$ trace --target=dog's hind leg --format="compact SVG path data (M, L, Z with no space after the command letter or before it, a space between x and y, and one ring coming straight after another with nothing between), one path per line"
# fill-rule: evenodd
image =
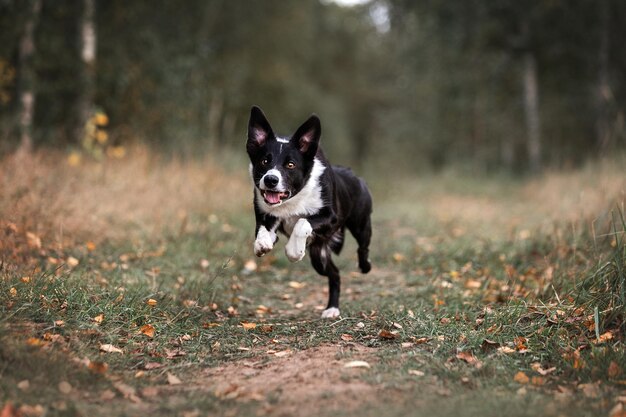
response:
M369 258L369 246L372 234L371 225L371 220L369 216L367 216L364 221L357 225L349 224L348 227L358 244L358 265L362 273L368 273L371 269L371 264Z
M326 245L311 245L309 251L312 265L319 274L327 277L329 285L329 298L327 307L322 314L322 318L335 318L340 316L339 304L340 288L340 275L338 269L331 259L331 253L329 249Z

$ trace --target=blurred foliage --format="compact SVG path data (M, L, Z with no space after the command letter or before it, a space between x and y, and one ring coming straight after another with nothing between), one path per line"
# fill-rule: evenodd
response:
M449 2L438 0L374 0L346 8L329 1L307 0L187 0L183 6L175 2L106 0L96 2L97 52L95 104L109 117L107 146L126 146L137 140L168 152L190 155L242 148L250 105L259 104L279 131L286 134L313 111L323 119L323 145L335 162L380 168L438 169L451 165L466 166L484 171L502 170L521 172L527 169L521 55L530 50L537 60L543 160L545 165L559 167L575 165L600 152L611 152L625 144L624 110L626 106L626 57L620 41L626 37L626 3L619 0L554 0L539 2L510 0ZM37 29L35 139L37 145L79 146L84 138L73 138L80 84L79 20L83 4L80 0L44 1ZM18 48L27 13L24 1L0 0L0 151L15 148L19 85ZM600 116L609 128L609 147L600 149L596 132ZM605 38L609 57L603 61L599 53ZM606 69L608 84L600 85L600 69Z

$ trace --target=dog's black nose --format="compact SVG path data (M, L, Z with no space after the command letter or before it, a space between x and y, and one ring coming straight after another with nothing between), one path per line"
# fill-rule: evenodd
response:
M266 175L264 178L264 182L267 187L269 188L273 188L279 183L279 179L277 176L273 175Z

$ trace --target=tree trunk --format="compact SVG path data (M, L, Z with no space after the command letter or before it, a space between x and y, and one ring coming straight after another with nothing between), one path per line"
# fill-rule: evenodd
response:
M527 152L530 172L535 174L540 172L542 163L541 130L537 75L536 60L532 51L528 50L523 54L523 84L524 106L525 119L527 134Z
M599 152L602 154L606 152L610 146L611 138L609 115L609 103L612 97L609 79L609 25L610 21L608 0L598 0L598 4L600 15L600 41L598 59L598 75L596 91L596 139Z
M85 127L94 110L95 76L96 43L95 10L95 0L83 0L83 11L80 18L79 31L79 43L82 65L79 82L81 86L80 93L77 99L77 120L74 141L79 144L85 137Z
M18 95L20 101L19 120L20 142L18 152L23 153L30 153L33 146L33 140L32 135L35 104L35 74L33 62L33 58L36 48L34 37L35 28L38 20L41 8L41 0L31 0L29 11L22 36L20 40L19 51L19 63L20 79Z

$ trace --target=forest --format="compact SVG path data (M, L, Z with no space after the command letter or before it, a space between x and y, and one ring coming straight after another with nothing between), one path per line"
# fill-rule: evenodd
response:
M221 416L626 417L626 53L626 0L133 0L0 0L0 417ZM328 169L314 144L319 130L315 113L321 121L321 146L330 163L348 167L365 182L355 180L347 169ZM272 172L274 182L292 188L262 190L259 175ZM268 204L284 204L284 217L265 216ZM281 139L266 143L273 128ZM286 135L299 136L284 149Z
M350 8L319 0L247 2L238 0L186 1L184 5L166 1L145 2L64 0L3 0L0 4L0 149L6 153L20 146L85 148L87 120L96 113L107 115L107 147L143 143L163 151L184 156L240 148L249 106L259 104L281 125L291 126L310 113L318 113L324 122L325 148L345 164L404 168L410 171L436 171L448 166L463 166L485 172L533 173L545 168L568 168L623 148L626 57L620 44L625 36L626 4L618 0L485 1L471 0L461 2L388 0L365 1Z

